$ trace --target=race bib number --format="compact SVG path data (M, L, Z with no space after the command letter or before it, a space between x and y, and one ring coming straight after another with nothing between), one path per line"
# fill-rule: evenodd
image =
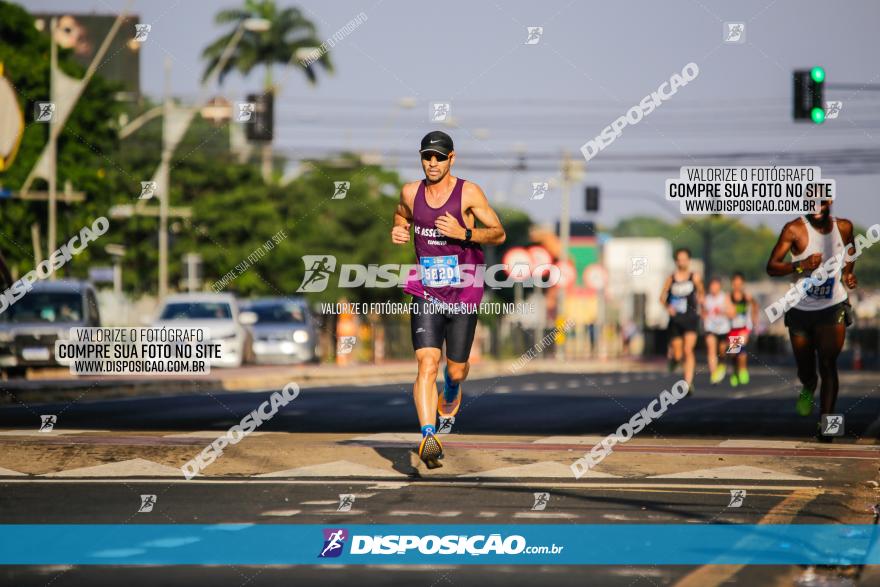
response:
M830 277L826 281L810 288L806 292L807 296L813 299L831 299L836 278Z
M420 257L420 263L423 273L422 280L422 284L426 287L436 288L456 285L461 282L457 255L448 255L450 256L428 257Z
M687 298L681 297L674 297L670 299L670 306L674 309L677 314L683 314L687 312Z

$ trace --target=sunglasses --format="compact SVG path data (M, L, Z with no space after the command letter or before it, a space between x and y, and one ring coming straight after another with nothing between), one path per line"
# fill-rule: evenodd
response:
M430 161L435 156L438 162L444 162L448 160L448 155L444 155L436 152L423 152L421 155L422 160L426 161Z

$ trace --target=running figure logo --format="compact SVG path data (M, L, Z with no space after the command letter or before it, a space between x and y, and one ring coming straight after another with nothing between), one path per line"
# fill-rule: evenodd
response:
M339 494L339 504L337 510L339 512L350 512L355 500L354 494Z
M543 511L546 507L549 502L549 492L534 492L534 503L531 509L533 511Z
M324 538L323 547L319 554L319 558L327 558L338 557L342 554L344 543L348 536L347 530L341 529L323 529Z
M825 115L826 119L837 119L842 108L842 101L827 101L825 104Z
M57 421L57 415L41 415L41 425L39 429L40 432L51 432L53 429Z
M549 189L549 182L532 182L532 193L531 200L542 200L546 194Z
M297 290L298 293L307 292L320 292L325 290L329 282L328 277L335 271L336 263L336 257L331 255L304 255L302 259L305 265L306 271L302 284Z
M351 353L357 341L356 336L341 336L339 340L337 347L337 354L342 355Z
M138 199L149 199L154 197L158 189L158 183L155 181L141 181L141 193Z
M146 24L139 23L135 25L135 35L134 40L139 42L143 42L147 41L148 36L151 30L151 24Z
M745 23L733 22L726 22L724 25L724 42L732 44L740 44L745 42Z
M527 27L527 38L524 44L531 45L535 45L539 43L541 39L543 32L543 27Z
M47 123L53 120L56 109L56 104L49 102L36 102L34 108L34 121L40 123Z
M644 275L647 270L648 266L648 258L643 256L635 256L631 258L631 274L634 276L640 276Z
M449 116L450 112L450 103L431 103L431 115L430 120L433 122L445 122Z
M745 343L745 337L741 335L735 336L729 336L729 345L726 354L738 354L742 349L742 347Z
M335 190L333 195L331 199L345 199L345 198L350 187L350 181L335 181L334 184Z
M440 417L439 420L439 424L436 432L439 434L447 434L452 431L452 427L455 421L455 417L453 416L448 418Z
M844 436L844 416L841 414L823 414L821 424L822 435L827 436Z
M727 507L732 508L738 508L742 506L747 493L746 490L736 489L730 489L730 501Z
M156 495L143 494L139 497L141 497L141 504L138 510L139 513L148 513L153 511L153 508L156 503Z
M236 103L236 121L240 123L254 123L256 118L255 113L256 108L254 103Z

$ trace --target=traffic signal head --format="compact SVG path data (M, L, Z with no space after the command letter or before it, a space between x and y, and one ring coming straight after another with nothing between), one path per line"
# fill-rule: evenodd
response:
M824 68L817 66L809 70L803 70L795 71L793 77L793 120L809 120L819 125L825 120L824 101L824 90L825 72Z

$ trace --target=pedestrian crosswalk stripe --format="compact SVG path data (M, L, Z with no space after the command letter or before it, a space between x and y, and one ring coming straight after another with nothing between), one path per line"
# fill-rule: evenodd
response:
M331 462L311 465L256 475L257 478L276 477L404 477L406 476L391 469L384 469L360 464L345 460L339 460Z
M456 517L461 515L462 511L445 511L435 512L428 510L408 511L393 510L387 513L390 516L406 517L407 516L425 516L446 518L451 517Z
M780 472L769 469L744 465L701 469L676 473L649 476L648 478L683 479L718 479L741 480L811 481L822 479Z
M262 517L263 516L288 517L296 515L302 512L296 508L295 510L272 510L261 513Z
M179 468L171 467L140 458L136 458L123 461L59 471L45 474L40 476L47 477L127 477L140 476L163 477L183 477L183 473Z
M579 516L576 514L561 512L530 511L529 511L527 512L516 512L513 516L514 518L535 519L573 519Z
M555 461L543 461L525 465L497 468L478 472L459 475L460 478L488 477L505 478L573 478L573 472L569 466ZM590 470L582 477L593 478L610 478L619 476Z
M9 469L4 468L0 466L0 476L27 476L27 474Z

